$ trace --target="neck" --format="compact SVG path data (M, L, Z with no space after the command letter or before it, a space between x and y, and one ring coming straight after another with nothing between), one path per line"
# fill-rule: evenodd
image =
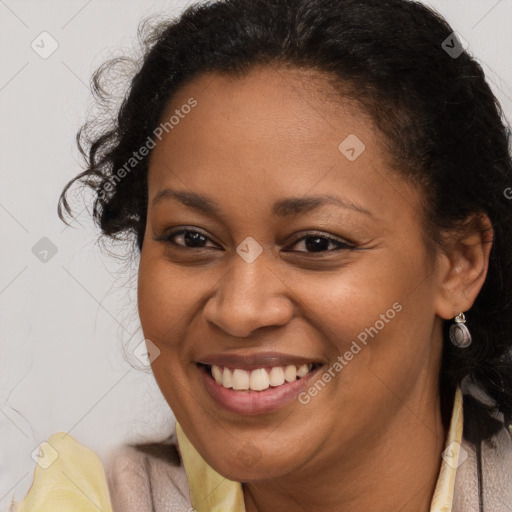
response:
M446 420L447 404L441 405L439 391L433 396L414 397L409 404L405 404L389 426L380 432L373 445L361 444L349 447L351 452L330 454L314 465L303 466L300 472L262 481L243 483L243 489L246 512L274 512L300 508L312 512L342 512L356 510L375 510L376 503L380 512L395 512L399 510L413 510L417 512L429 512L432 498L436 486L449 424Z

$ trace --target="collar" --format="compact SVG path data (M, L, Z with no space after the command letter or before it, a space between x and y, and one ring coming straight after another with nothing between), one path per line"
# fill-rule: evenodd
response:
M186 436L176 420L176 431L179 449L185 470L189 486L191 503L194 510L198 512L245 512L245 507L241 483L228 480L222 476L207 464Z
M430 512L452 512L452 507L456 473L457 469L464 460L461 454L461 447L463 428L463 401L461 388L459 384L456 389L450 425L444 450L442 456L442 460L439 474L431 505Z
M228 480L222 476L206 463L186 436L178 422L176 420L176 431L179 448L189 485L191 504L196 512L245 512L245 507L241 483ZM450 425L443 453L439 475L431 504L430 512L452 512L452 507L456 470L459 465L460 447L462 439L463 422L462 393L459 385L457 386L454 400Z

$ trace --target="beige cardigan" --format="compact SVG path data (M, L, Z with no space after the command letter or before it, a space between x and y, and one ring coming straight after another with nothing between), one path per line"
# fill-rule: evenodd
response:
M491 403L488 397L466 380L461 383L461 389L463 393L464 431L461 446L467 453L468 457L457 469L455 481L453 505L451 512L512 512L512 434L504 424L502 414L497 414L485 421L477 421L487 417L487 413L481 409L481 402ZM177 441L167 446L165 451L147 449L146 453L131 447L122 447L111 454L105 469L110 493L113 512L195 512L191 505L188 482ZM481 430L494 428L495 432L489 440L482 443L479 457L478 450L468 441ZM482 470L482 496L479 498L478 458L480 458Z

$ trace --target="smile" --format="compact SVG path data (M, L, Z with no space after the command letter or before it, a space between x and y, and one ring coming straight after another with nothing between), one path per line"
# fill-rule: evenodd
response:
M320 363L266 367L250 370L198 363L201 376L206 389L217 405L230 412L247 415L254 415L267 413L278 410L294 400L308 385L310 381L320 370L324 365Z
M307 375L316 365L311 364L303 364L299 366L295 365L277 366L269 368L260 368L249 371L238 368L229 368L211 364L210 373L217 383L228 389L239 390L243 391L246 390L261 391L273 387L281 386L287 382L293 382Z

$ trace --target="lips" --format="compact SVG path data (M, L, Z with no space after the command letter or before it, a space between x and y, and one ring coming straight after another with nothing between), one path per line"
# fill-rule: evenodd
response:
M200 376L203 384L206 390L216 405L231 413L246 415L259 415L274 412L293 402L304 391L315 376L319 374L323 365L321 365L304 376L292 382L287 382L276 387L270 387L262 391L229 389L216 382L212 376L206 365L199 364L198 367Z
M268 351L251 354L238 354L234 353L214 354L210 354L203 357L195 362L209 366L215 365L223 367L243 369L249 371L261 368L269 368L277 366L287 366L291 365L300 366L307 364L316 365L324 363L317 358Z
M274 352L261 352L253 355L227 354L211 354L196 362L203 383L207 391L213 400L224 409L233 413L248 415L255 415L269 413L279 409L290 403L303 391L314 376L318 374L324 364L317 359Z

